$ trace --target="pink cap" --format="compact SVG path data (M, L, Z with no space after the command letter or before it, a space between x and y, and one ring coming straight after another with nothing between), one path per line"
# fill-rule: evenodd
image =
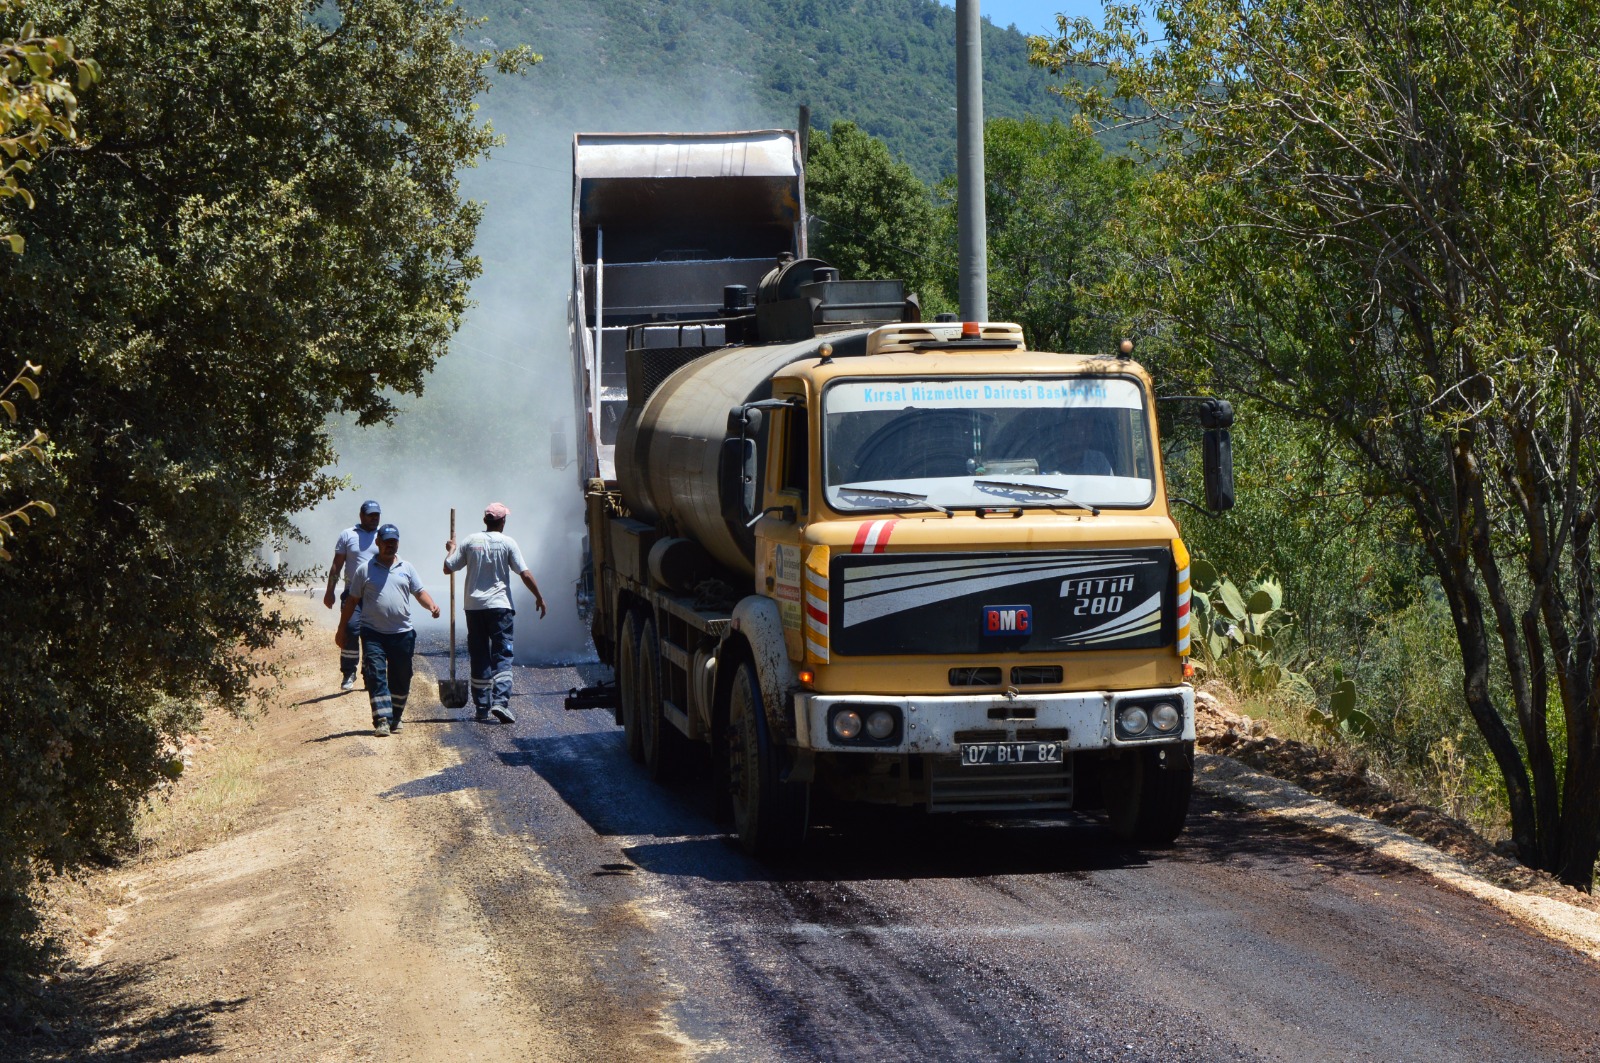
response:
M509 510L503 503L497 502L493 502L487 506L484 512L484 517L495 520L505 520L509 515Z

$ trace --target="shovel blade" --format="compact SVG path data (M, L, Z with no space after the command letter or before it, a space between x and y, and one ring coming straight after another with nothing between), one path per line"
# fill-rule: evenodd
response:
M469 687L468 680L439 680L439 699L442 706L446 708L461 708L467 706L469 699Z

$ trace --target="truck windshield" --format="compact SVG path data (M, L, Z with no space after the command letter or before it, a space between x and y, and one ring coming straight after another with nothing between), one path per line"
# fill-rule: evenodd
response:
M845 380L832 383L824 393L826 495L829 506L838 511L912 508L904 497L915 496L942 507L1039 506L1145 507L1154 497L1153 455L1143 390L1137 381L1120 377L1077 377L1044 379Z

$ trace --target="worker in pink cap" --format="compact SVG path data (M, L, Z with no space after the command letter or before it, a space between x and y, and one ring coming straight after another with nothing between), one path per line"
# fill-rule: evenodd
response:
M509 510L503 503L493 502L484 509L485 532L473 534L458 547L453 538L447 542L443 571L447 574L466 568L464 606L471 674L470 687L478 721L494 718L503 723L516 722L508 703L512 690L513 618L510 577L515 572L533 595L541 619L547 614L544 600L516 542L503 533Z

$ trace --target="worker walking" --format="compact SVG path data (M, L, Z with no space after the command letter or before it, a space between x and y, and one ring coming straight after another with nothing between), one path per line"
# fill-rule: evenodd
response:
M347 627L351 614L360 609L360 639L363 657L363 673L371 706L374 734L381 737L400 732L412 677L416 633L410 619L410 602L413 597L437 619L441 611L422 584L417 570L398 556L399 529L388 523L377 529L378 553L358 567L348 583L340 626L335 633L335 642L344 650L350 638Z
M485 532L472 534L459 548L453 538L447 542L443 571L448 574L467 568L465 608L471 673L470 684L477 720L487 720L491 715L502 723L512 723L515 719L508 705L512 687L513 621L510 575L516 573L533 596L541 619L547 614L544 600L516 542L503 533L509 511L502 503L493 502L484 511Z
M359 565L377 553L377 530L381 521L381 508L376 500L367 500L361 504L358 525L341 532L337 540L324 598L325 607L332 609L335 601L335 591L342 570L346 589L340 596L340 601L345 600L351 577ZM359 636L361 621L359 603L347 625L348 638L341 651L341 691L353 690L361 653Z

